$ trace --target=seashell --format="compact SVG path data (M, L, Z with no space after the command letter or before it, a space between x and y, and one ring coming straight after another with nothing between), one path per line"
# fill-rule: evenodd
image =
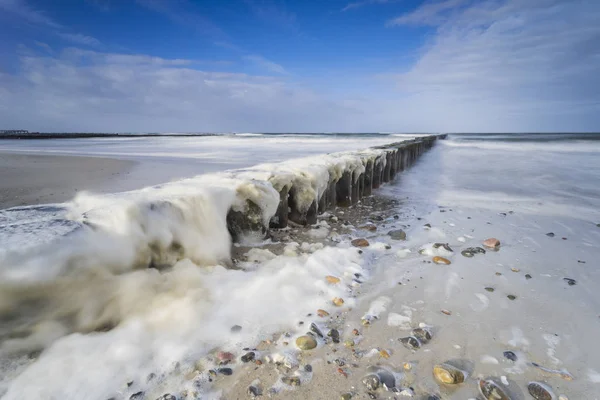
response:
M444 363L434 366L433 374L436 379L442 383L447 384L457 384L462 383L466 380L467 374L463 371L449 364Z

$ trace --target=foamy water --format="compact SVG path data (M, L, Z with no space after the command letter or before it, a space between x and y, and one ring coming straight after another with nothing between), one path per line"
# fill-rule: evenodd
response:
M258 249L241 271L224 268L230 245L224 217L240 189L269 209L276 205L276 193L267 186L246 185L238 178L227 175L199 178L119 196L82 196L66 208L47 208L45 217L63 224L49 224L23 208L3 214L3 231L12 229L3 244L0 266L3 282L12 282L0 288L0 313L11 322L2 328L0 391L6 399L55 397L85 399L125 398L143 389L149 398L186 389L211 392L207 381L199 389L183 376L215 348L242 349L281 331L302 334L296 323L319 308L334 312L332 297L347 298L344 308L358 307L401 330L406 324L424 322L440 328L439 340L423 360L439 355L462 357L481 362L478 373L537 379L522 363L512 366L497 362L499 349L510 348L526 359L554 368L566 368L578 379L562 386L572 398L597 399L600 352L595 345L600 298L597 294L600 274L593 266L600 253L600 141L555 143L468 140L458 137L438 144L383 192L405 200L403 207L433 223L427 231L415 220L410 221L409 241L400 243L380 238L394 247L390 250L374 244L361 255L348 245L350 237L342 236L338 248L290 244L282 256ZM169 246L175 237L187 255L168 269L124 269L123 265L134 265L141 242ZM452 267L424 265L417 250L436 241L449 242L455 250ZM460 258L459 246L475 246L492 235L504 243L500 252L473 259ZM389 291L401 278L420 275L426 278L409 298L396 299ZM370 280L369 289L356 299L346 297L355 272ZM344 285L326 285L325 275L340 276ZM39 358L30 359L22 353L44 348ZM14 249L32 240L34 247L15 254ZM316 191L322 178L317 167L312 174ZM453 309L453 320L439 313L440 308ZM577 279L577 286L566 287L562 277ZM511 303L504 292L517 293L519 303ZM485 285L496 285L498 294L483 291ZM265 174L269 167L247 172L253 176ZM165 208L131 206L165 203ZM521 277L526 270L535 277L530 281ZM84 242L76 232L88 228ZM475 396L466 388L456 396ZM232 325L243 326L241 332L231 333ZM509 269L517 266L524 272L518 275ZM20 332L6 332L18 325ZM440 206L453 210L440 213ZM16 230L18 223L29 228ZM157 377L148 383L150 373ZM326 224L317 229L328 231Z

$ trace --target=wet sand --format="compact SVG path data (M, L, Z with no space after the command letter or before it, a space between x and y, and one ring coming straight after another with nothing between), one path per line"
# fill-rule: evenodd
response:
M123 177L129 173L136 163L133 161L96 157L14 154L0 153L0 209L28 205L64 202L70 200L80 191L91 191L103 193L111 191Z

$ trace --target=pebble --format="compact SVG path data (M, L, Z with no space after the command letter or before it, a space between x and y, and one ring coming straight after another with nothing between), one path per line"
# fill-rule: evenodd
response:
M218 373L223 374L221 375L229 376L233 374L233 370L230 368L220 368L219 370L218 368Z
M486 247L494 249L498 248L500 246L500 242L498 239L494 238L490 238L483 241L483 245Z
M449 265L451 264L450 260L447 259L443 257L438 256L434 256L432 260L434 263L439 264Z
M494 292L495 289L491 287L486 287L485 290L489 292Z
M530 274L526 274L525 277L527 280L532 279L532 276Z
M311 350L317 347L317 342L315 338L309 335L303 335L305 336L301 336L296 339L296 345L299 349L304 350Z
M509 295L506 297L510 300L516 300L517 297L514 295Z
M517 359L517 355L514 352L510 351L505 351L503 354L505 358L514 362L516 362L518 358Z
M431 224L428 223L424 225L424 227L431 228L432 227Z
M573 286L576 285L576 280L569 278L563 278L563 280L567 282L569 286Z
M142 391L132 394L129 398L129 400L142 400L144 397L144 392Z
M381 367L375 366L371 366L366 370L370 374L375 374L378 378L380 383L384 388L389 389L395 387L396 383L394 375L388 370Z
M231 332L236 333L241 331L242 329L243 328L239 325L235 325L231 327Z
M432 334L431 333L428 329L422 328L416 328L412 330L412 335L418 339L421 343L425 344L429 342L432 338Z
M405 347L411 350L416 350L420 348L421 347L421 343L416 337L412 336L407 336L409 337L400 338L399 340L403 345Z
M444 314L449 316L452 315L451 311L444 309L443 309L440 311Z
M342 368L338 368L337 371L338 373L342 375L346 378L348 377L348 375Z
M254 397L258 397L262 395L262 392L258 387L254 386L249 386L247 391L248 395L249 395L254 398Z
M318 316L323 318L329 316L329 313L327 311L320 309L319 310L318 308L317 313Z
M552 232L550 232L545 235L549 237L553 237L556 235Z
M381 383L378 375L376 374L369 374L363 378L362 382L368 390L373 391L378 389Z
M520 269L512 267L511 270L512 272L516 272L516 273L520 272Z
M436 379L442 383L447 384L458 384L463 383L466 379L466 373L455 367L448 364L445 363L434 366L433 374Z
M300 386L301 382L299 377L283 377L282 380L283 383L290 386Z
M379 355L383 358L387 359L390 358L390 354L387 350L383 349L379 351Z
M177 400L176 396L175 396L171 394L164 394L164 395L156 399L157 400Z
M255 360L255 353L253 352L249 352L247 353L241 357L241 361L245 363L250 362Z
M542 383L538 382L530 382L527 387L530 394L535 400L554 400L555 397L550 388L546 385Z
M333 343L337 343L336 344L340 342L340 338L339 331L336 329L332 329L328 332L328 336L332 338Z
M478 385L480 392L486 400L511 400L504 390L497 383L492 380L488 379L489 380L480 380Z
M328 275L326 278L327 282L331 284L336 284L340 282L341 281L340 278L334 276Z
M369 242L366 239L362 238L358 238L351 241L351 244L355 247L365 247L369 246Z
M311 323L310 327L310 331L316 334L318 337L323 338L324 336L320 329L319 328L315 323Z
M340 399L343 400L348 400L352 399L353 396L352 393L345 393L341 395Z
M434 243L432 247L435 249L437 249L441 247L448 251L449 252L453 252L453 250L449 245L448 243Z
M393 230L388 232L388 237L389 235L391 239L396 240L406 240L406 232L401 229L397 229L399 230Z
M405 362L403 365L403 369L407 371L413 370L412 369L412 364L408 362Z
M235 356L232 353L228 352L219 351L217 354L217 358L219 362L219 364L226 364L230 362L234 359Z
M339 307L343 305L344 304L344 300L342 298L336 297L332 300L332 302L334 305Z
M435 395L428 395L423 399L430 400L441 400L439 396Z
M352 333L356 336L360 335L360 331L359 333L358 328L357 330L356 328L352 330Z

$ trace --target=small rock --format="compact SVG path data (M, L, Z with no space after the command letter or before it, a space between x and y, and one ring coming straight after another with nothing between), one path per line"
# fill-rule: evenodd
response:
M345 393L341 395L340 399L343 400L351 400L353 396L352 393Z
M532 276L530 274L526 274L525 277L527 280L532 279Z
M431 333L428 329L422 328L416 328L412 330L412 335L418 339L421 343L425 344L429 342L432 338L432 334Z
M366 239L362 238L358 238L351 241L351 244L355 247L365 247L369 246L369 242Z
M346 364L345 360L341 359L337 358L339 359L335 359L334 362L340 367L344 366Z
M563 278L563 280L567 282L569 286L573 286L576 285L576 280L569 278Z
M443 257L438 256L434 256L432 260L434 263L439 264L449 265L451 264L450 260L447 259Z
M556 235L552 232L550 232L545 235L549 237L553 237Z
M340 341L339 331L336 329L332 329L328 332L328 336L332 338L333 343L339 343Z
M498 239L494 238L490 238L483 241L483 245L486 247L494 249L498 248L500 246L500 242Z
M142 391L132 394L129 398L129 400L142 400L144 397L144 392Z
M391 239L396 240L406 240L406 232L401 229L397 229L399 230L393 230L388 232L388 237L389 235Z
M378 375L376 374L370 374L366 376L365 376L362 381L366 388L370 391L374 391L378 389L380 385L380 380Z
M412 336L407 336L409 337L400 338L399 341L407 348L411 350L416 350L420 348L421 347L421 343L416 337Z
M235 356L231 353L229 352L219 351L217 354L217 358L219 362L220 365L226 364L230 362L234 359Z
M316 334L318 337L323 338L324 336L320 329L319 328L315 323L311 323L310 327L310 331Z
M233 370L230 368L220 368L216 371L218 371L218 373L226 376L229 376L233 374Z
M176 396L175 396L171 394L164 394L164 395L156 399L157 400L177 400Z
M455 367L448 364L444 363L435 366L433 370L433 374L436 379L440 382L446 384L456 384L463 383L466 379L466 373Z
M441 400L439 396L435 395L425 395L427 396L423 398L426 400Z
M245 363L250 362L255 360L255 353L253 352L249 352L247 353L241 357L241 361Z
M504 390L497 383L492 380L480 380L478 385L480 392L486 400L511 400Z
M555 396L547 385L539 382L530 382L527 387L530 394L535 400L554 400Z
M351 348L349 347L354 347L355 345L355 344L354 340L345 340L344 344L345 346Z
M512 266L511 271L516 273L520 272L520 269L513 267Z
M451 311L444 309L443 309L440 311L444 314L449 316L452 315Z
M282 380L283 383L290 386L300 386L301 382L299 377L293 376L295 377L283 377Z
M312 366L310 364L306 364L304 367L304 371L310 373L313 371Z
M299 349L304 350L311 350L317 347L317 342L315 338L311 336L307 335L303 335L305 336L301 336L296 339L296 345Z
M327 282L331 284L336 284L340 282L341 281L340 278L334 276L328 275L326 278Z
M337 372L342 375L346 378L348 377L348 374L343 370L345 369L339 368L338 367Z
M387 359L390 358L390 354L387 350L383 349L379 351L379 355L383 358Z
M316 311L318 316L323 318L330 315L329 314L327 311L320 309Z
M243 328L239 325L235 325L231 327L231 332L236 333L241 331L242 329Z
M517 297L514 295L509 295L506 297L510 300L515 300Z
M503 274L499 272L496 272L495 274L496 276L500 276Z
M432 247L435 249L437 249L441 247L448 251L449 252L453 252L452 248L450 247L448 243L434 243Z
M432 227L431 224L428 223L424 225L424 227L431 228Z
M357 330L356 328L352 330L352 333L356 336L360 335L360 331L359 333L358 328Z
M486 287L485 290L489 292L494 292L495 289L491 287Z
M463 257L472 258L474 255L474 253L468 249L466 249L461 251L461 255L465 256Z
M254 398L254 397L258 397L262 395L262 391L257 387L252 385L250 386L249 386L247 391L248 395L249 395Z
M332 300L332 302L334 305L339 307L343 305L344 304L344 300L342 298L336 297Z
M517 357L515 353L511 351L505 351L503 354L505 358L514 362L518 361L517 360Z

